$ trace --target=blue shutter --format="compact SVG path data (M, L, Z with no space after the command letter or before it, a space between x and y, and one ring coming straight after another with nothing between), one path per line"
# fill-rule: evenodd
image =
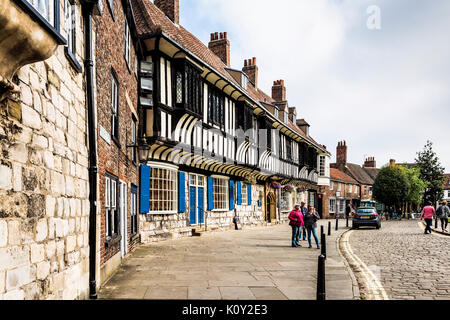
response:
M235 181L231 180L229 182L229 201L230 203L229 210L234 210L234 182Z
M241 182L237 182L237 203L238 205L242 205L242 186Z
M207 191L208 207L208 211L212 211L214 209L213 202L213 179L212 177L208 177L207 182Z
M248 194L248 205L252 205L252 186L250 184L247 186Z
M178 211L179 213L183 213L186 211L185 192L186 192L185 187L185 173L183 172L179 172L178 175Z
M150 174L151 170L150 166L145 165L141 165L140 172L140 213L143 214L149 213L150 203Z

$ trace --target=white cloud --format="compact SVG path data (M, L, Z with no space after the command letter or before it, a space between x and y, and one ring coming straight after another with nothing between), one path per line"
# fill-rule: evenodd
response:
M401 161L412 161L428 139L432 140L444 166L450 171L450 144L447 140L450 117L450 58L450 44L446 30L450 30L450 2L443 0L430 2L405 0L363 0L357 1L339 0L281 0L277 1L261 0L209 0L187 1L181 0L182 24L207 44L210 32L227 31L232 45L232 67L241 68L244 60L256 56L259 69L259 86L269 94L273 80L286 79L290 106L296 106L300 117L305 117L310 123L312 136L334 153L337 142L346 139L349 147L349 160L356 163L362 163L364 155L376 157L379 165L387 163L391 157ZM374 3L381 8L382 29L378 31L368 30L366 26L366 8Z

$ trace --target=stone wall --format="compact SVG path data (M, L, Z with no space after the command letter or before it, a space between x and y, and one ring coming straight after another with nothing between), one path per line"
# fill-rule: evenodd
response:
M86 143L86 109L83 74L73 68L65 54L63 46L59 46L55 54L49 60L22 67L13 81L20 87L21 119L0 117L0 299L82 299L88 297L89 259L88 226L89 205L88 198L88 153ZM77 24L77 60L83 62L83 35L81 26Z

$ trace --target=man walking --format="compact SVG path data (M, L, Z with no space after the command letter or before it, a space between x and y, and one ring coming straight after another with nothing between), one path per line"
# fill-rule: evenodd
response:
M440 217L441 223L441 227L443 232L448 232L447 229L448 223L448 219L450 215L450 209L447 205L447 201L443 201L436 211L436 215Z
M425 206L421 214L421 220L424 219L425 219L426 225L425 233L423 234L431 234L432 232L431 226L432 226L433 217L435 214L436 213L435 210L430 201L428 201L427 204L426 208Z

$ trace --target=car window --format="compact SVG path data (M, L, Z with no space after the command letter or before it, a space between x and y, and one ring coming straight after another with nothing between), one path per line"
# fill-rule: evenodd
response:
M359 209L357 210L357 214L370 214L375 213L375 209L370 209L371 208L367 209Z

